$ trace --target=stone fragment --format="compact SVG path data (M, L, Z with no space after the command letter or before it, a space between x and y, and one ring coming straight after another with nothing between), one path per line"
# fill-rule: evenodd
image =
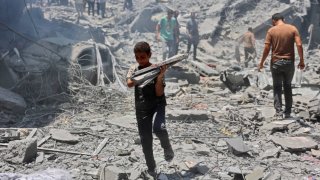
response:
M96 131L101 132L106 130L106 127L104 126L99 125L97 126L93 126L89 128L93 131Z
M19 140L20 138L20 132L16 130L6 129L8 130L0 130L0 142L4 143L14 140Z
M198 155L209 156L210 154L210 148L209 148L205 145L197 145L196 148L196 152Z
M264 168L258 167L254 169L253 172L252 172L244 177L246 178L244 179L249 180L259 180L263 178L264 174Z
M312 155L316 157L316 158L320 158L320 150L311 149L311 151Z
M181 90L180 87L177 83L172 83L168 82L166 83L165 94L168 96L174 96Z
M127 150L120 149L116 151L117 156L129 156L131 153L131 151Z
M130 180L127 178L131 175L118 167L114 166L108 166L106 167L105 165L100 168L100 175L99 180Z
M8 110L17 113L23 113L25 110L27 106L25 101L23 97L18 94L15 93L11 91L4 88L0 87L0 109L4 110Z
M261 130L270 131L272 132L270 133L273 133L277 131L281 131L288 130L288 125L293 123L297 121L293 120L284 120L282 121L274 121L270 123L264 124L261 128Z
M135 126L136 121L135 120L135 116L131 115L125 115L127 116L123 116L107 119L106 120L107 122L114 125L130 129L132 129L136 130L136 124Z
M311 129L312 128L307 127L303 127L301 128L300 128L292 133L294 134L292 135L298 135L296 136L303 135L310 133Z
M195 71L199 73L200 75L205 76L216 76L220 74L218 72L207 65L201 62L195 61L190 61L191 66L193 67Z
M37 156L37 140L34 138L30 139L18 140L9 142L8 147L8 152L5 156L4 154L4 160L17 164L28 163L33 161Z
M229 149L233 154L238 155L245 153L246 153L250 150L249 149L247 146L240 137L235 137L237 138L233 138L227 139L225 140L228 145Z
M275 157L274 158L278 156L280 152L281 148L279 147L276 148L268 149L261 154L261 159L271 158Z
M36 158L36 163L42 163L44 159L44 152L39 152L37 157Z
M318 145L312 138L308 137L283 137L285 138L272 137L271 139L275 144L279 145L286 151L294 152L299 151L304 151L312 149L315 149Z
M79 138L71 134L69 131L61 129L51 129L50 131L51 137L52 139L56 139L55 140L64 142L75 143L79 141Z
M167 114L168 116L168 120L180 120L184 121L191 120L207 120L209 119L209 115L208 115L207 111L201 110L168 110Z

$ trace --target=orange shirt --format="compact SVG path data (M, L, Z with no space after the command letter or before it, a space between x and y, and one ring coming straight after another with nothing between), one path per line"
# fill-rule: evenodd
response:
M271 44L272 50L272 62L274 62L280 59L289 59L294 61L295 58L294 45L296 38L300 39L300 36L298 31L296 27L292 25L288 24L281 24L283 25L278 25L273 27L268 30L265 41L265 44Z

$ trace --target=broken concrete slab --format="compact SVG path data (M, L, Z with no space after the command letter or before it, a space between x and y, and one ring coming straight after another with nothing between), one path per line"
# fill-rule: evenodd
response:
M271 131L271 133L273 133L277 131L281 131L288 130L288 125L292 124L293 123L297 121L293 120L283 120L281 121L274 121L270 123L264 124L260 129L263 131Z
M167 112L168 120L181 120L183 121L192 120L190 121L195 120L195 121L202 120L209 120L209 116L207 112L208 111L200 110L168 110Z
M165 92L166 96L175 96L180 90L181 92L181 90L180 86L176 83L167 82L166 85Z
M29 139L19 140L9 142L7 150L8 151L6 155L3 158L3 160L13 163L18 164L27 163L31 162L36 159L37 155L37 141L34 137L33 139Z
M240 137L236 137L236 138L225 139L225 140L228 145L230 152L231 152L236 155L240 155L246 153L250 150L248 147L243 141Z
M102 165L100 169L100 175L99 180L120 180L118 179L125 180L130 180L127 178L131 176L130 175L129 173L125 173L125 171L116 166L110 166Z
M0 109L5 110L11 111L17 113L23 113L25 110L27 106L25 101L23 97L18 94L15 93L11 91L4 88L0 87Z
M275 158L279 155L281 148L279 147L275 148L265 150L267 151L262 152L260 157L262 158L260 159Z
M4 129L2 130L0 130L0 142L4 143L15 140L19 140L20 138L20 132L18 130Z
M218 76L220 73L207 65L201 62L194 61L190 61L191 68L192 67L193 67L195 71L199 73L200 75L205 76Z
M249 180L259 180L263 178L264 176L264 168L260 167L258 167L254 169L253 172L252 172L244 177L246 178L244 179Z
M124 116L118 117L111 118L111 117L105 120L109 123L117 126L118 126L130 129L135 129L133 130L137 129L135 124L136 122L136 117L132 115L128 115Z
M72 143L76 143L79 142L79 137L72 135L69 131L62 129L50 129L51 138L56 140L59 141Z
M317 148L318 146L317 142L315 142L312 138L308 137L286 137L282 138L276 137L272 137L271 139L275 144L279 145L286 151L295 152L304 151Z
M311 149L312 156L314 156L319 159L320 157L320 150Z

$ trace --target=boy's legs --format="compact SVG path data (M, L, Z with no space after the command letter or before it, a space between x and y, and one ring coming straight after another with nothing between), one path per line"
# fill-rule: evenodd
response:
M156 107L156 111L154 123L153 130L157 137L159 138L161 146L164 150L164 152L165 160L169 161L173 159L174 155L174 153L171 146L167 130L166 131L165 113L165 105L159 105Z
M136 110L136 115L138 127L138 129L141 141L143 152L145 156L146 163L149 171L155 171L156 166L153 154L153 144L152 127L153 111L140 110Z

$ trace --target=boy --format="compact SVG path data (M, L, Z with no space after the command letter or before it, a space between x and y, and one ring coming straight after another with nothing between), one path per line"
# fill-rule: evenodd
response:
M153 141L152 130L160 140L161 146L164 150L164 154L165 160L170 161L173 159L174 155L169 139L165 124L165 111L166 101L164 91L165 84L164 79L164 75L166 71L167 65L161 66L161 70L159 75L155 79L145 86L142 89L135 85L131 78L133 73L138 70L154 65L149 61L152 54L149 44L145 42L138 42L134 48L135 57L138 64L132 65L129 70L127 76L127 83L128 87L135 87L135 100L136 116L138 127L139 134L141 141L143 151L148 169L148 173L155 178L156 176L156 166L153 154ZM152 125L154 118L154 123L152 127Z

